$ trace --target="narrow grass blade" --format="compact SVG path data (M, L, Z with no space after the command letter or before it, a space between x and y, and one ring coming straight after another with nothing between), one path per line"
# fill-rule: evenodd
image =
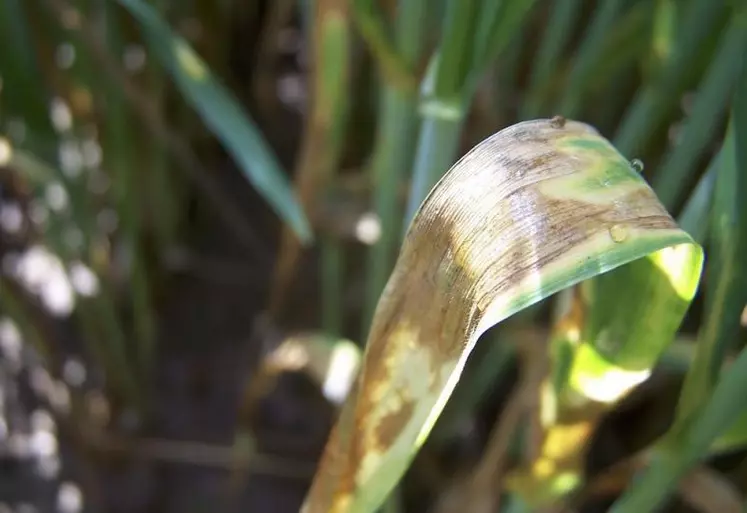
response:
M645 67L644 74L647 77L653 77L664 62L665 63L670 56L672 51L672 47L677 36L677 30L678 12L682 7L674 0L656 0L654 8L652 34L650 47L651 51L649 58L644 63Z
M437 98L458 99L470 70L470 57L473 52L472 44L477 24L480 2L476 0L448 0L441 44L438 52L439 56L434 83L434 94Z
M42 161L26 151L10 149L12 158L9 162L12 162L15 171L19 173L27 183L35 188L39 188L60 179L59 173L46 164ZM0 138L0 145L6 145L10 146L5 139Z
M747 394L743 393L747 386L747 350L743 350L732 366L723 375L707 400L687 422L680 423L675 430L671 431L659 445L648 468L625 491L609 510L610 513L646 513L658 510L666 499L672 492L683 475L706 455L719 435L736 422L747 407Z
M649 49L645 39L640 36L650 23L651 5L645 2L638 2L614 18L601 34L588 34L577 54L565 60L558 66L552 66L553 70L552 76L542 82L528 100L544 108L548 107L551 99L559 98L553 112L569 118L569 113L588 122L597 122L606 130L609 123L602 122L607 118L614 117L622 102L626 101L625 95L617 93L618 89L625 90L641 58L647 54ZM599 7L603 12L609 4L603 4ZM596 29L597 18L591 29ZM588 44L590 40L593 46L590 51ZM573 87L568 86L569 81L573 83ZM526 110L526 105L519 106Z
M490 65L518 34L524 22L537 0L502 0L491 2L484 2L480 13L471 69L471 76L470 80L473 84L480 80L481 76Z
M351 32L347 7L334 1L317 0L314 14L314 24L312 48L316 66L312 89L312 104L305 129L303 144L296 173L295 184L298 198L305 209L315 215L321 195L330 184L340 165L348 117L349 106L347 101L350 76L350 56L349 52ZM326 236L323 241L322 262L323 294L322 317L325 322L324 328L331 334L340 333L342 317L340 311L344 305L340 304L342 281L342 252L338 241ZM281 305L293 274L300 250L293 235L286 231L283 236L282 245L270 307L272 313L276 314Z
M412 164L418 119L416 94L396 90L387 84L382 84L383 88L375 148L372 158L370 172L374 185L373 202L381 227L381 237L371 249L368 257L366 274L367 284L364 330L368 329L375 305L392 268L397 246L401 238L402 207L398 204L398 192L401 185L405 180Z
M349 398L328 443L302 513L369 512L375 510L398 481L429 434L459 378L465 363L482 332L517 312L565 288L651 255L654 262L684 253L700 264L701 249L677 226L639 174L604 138L588 125L556 119L520 123L491 136L465 155L436 185L420 207L410 227L396 265L377 307L357 388ZM696 284L679 284L677 277L664 291L686 303ZM637 371L640 362L623 348L612 348L620 351L618 365Z
M275 156L257 128L232 95L212 74L201 59L192 49L184 39L176 35L151 7L139 0L118 0L137 20L147 35L151 50L168 70L182 93L235 159L246 176L280 215L293 229L302 242L311 242L312 236L308 222Z
M127 339L121 325L113 299L107 283L97 276L101 289L97 296L89 298L79 297L75 313L84 334L84 339L92 357L100 363L105 370L112 390L126 400L133 406L139 408L143 406L141 390L128 356L126 347ZM48 225L44 227L41 236L44 242L55 255L60 258L65 268L69 273L71 262L81 260L91 268L95 269L85 253L77 249L71 249L64 236L65 232L72 226L81 226L75 214L64 211L51 216ZM30 184L42 189L47 183L42 182L52 177L52 183L58 182L62 173L54 169L45 162L22 150L13 151L9 166L28 179Z
M471 2L465 4L456 0L447 1L443 33L443 42L438 52L431 61L429 71L421 85L421 114L423 119L416 151L412 185L408 201L404 225L408 226L420 204L430 189L454 162L459 147L460 137L465 117L478 83L490 63L504 49L520 28L521 22L534 4L533 0L509 0L499 3L485 3L480 10ZM468 60L472 65L464 67Z
M711 215L711 207L713 200L713 194L717 173L721 166L721 161L722 151L719 151L714 157L709 165L707 170L698 182L690 197L683 208L677 220L681 228L688 233L700 244L704 244L709 232Z
M149 156L148 188L149 210L157 212L153 220L155 227L155 232L162 255L169 250L175 242L179 213L179 205L180 193L179 186L171 172L170 161L166 145L163 141L153 137L150 141ZM147 63L148 82L152 97L158 109L165 113L168 99L168 90L165 71L156 59L151 59ZM152 0L153 8L162 15L168 2L164 0Z
M106 43L100 34L85 16L64 0L46 0L45 3L51 13L59 18L68 16L72 16L79 21L79 28L76 33L86 44L91 56L95 57L97 69L111 77L121 86L133 114L137 116L150 137L160 140L165 144L170 154L178 164L175 168L184 173L187 178L195 184L196 188L209 202L224 223L233 233L239 243L249 250L248 255L258 261L267 262L267 255L253 228L236 204L234 199L225 192L214 178L200 163L195 151L189 145L164 119L161 113L152 106L151 99L107 52ZM182 115L187 111L181 110Z
M105 89L108 85L100 74L95 73L90 51L78 36L78 31L62 24L54 27L56 35L72 49L73 58L69 68L65 73L66 90L60 91L55 110L60 107L68 113L69 121L55 124L55 128L59 136L59 146L81 155L85 138L98 144L97 137L85 136L86 131L92 132L97 109L95 91ZM78 164L71 166L61 159L59 163L64 185L71 198L69 204L74 213L75 221L83 239L81 246L85 252L93 253L97 238L95 200L89 189L88 175L96 165L80 157ZM74 4L79 12L89 16L92 10L92 2L84 0L76 0ZM44 13L53 24L58 22L48 11Z
M400 52L396 40L390 36L387 24L382 13L374 0L351 0L352 13L361 35L366 42L376 61L386 82L398 88L409 90L413 90L417 87L416 77L406 55ZM414 0L414 4L420 3L422 0Z
M28 131L35 133L39 136L52 138L54 134L49 113L49 96L39 72L36 56L36 49L29 34L26 14L23 0L3 0L0 4L0 71L2 79L2 94L0 94L0 113L6 120L10 116L22 117Z
M414 216L420 204L430 189L453 163L459 147L460 137L464 122L464 112L462 106L439 106L436 102L427 104L423 108L425 115L421 129L414 162L414 174L409 197L404 224L406 228Z
M365 336L377 301L392 267L401 234L402 209L398 200L398 192L405 181L412 165L419 119L417 109L417 90L402 87L397 83L390 82L385 75L381 85L379 117L370 170L374 187L373 198L374 208L381 226L381 236L369 252L366 273L367 284L363 326ZM427 12L428 2L424 0L400 0L395 23L396 48L410 69L415 69L423 53L426 25L422 22Z
M601 0L598 5L588 29L585 33L581 44L573 59L573 65L567 81L567 85L564 89L564 96L560 103L559 112L568 118L577 116L584 98L582 92L592 73L592 68L599 60L602 55L604 47L602 44L610 30L614 27L625 0Z
M528 97L523 107L521 115L521 119L532 119L542 115L553 115L542 111L546 98L540 93L552 76L572 34L581 6L581 0L555 0L549 13L547 25L537 54L531 72Z
M747 411L744 411L729 428L722 433L713 443L709 449L709 455L718 454L742 450L747 446Z
M594 41L595 47L592 55L577 55L565 65L555 70L555 74L543 84L536 94L539 104L545 105L548 98L553 98L571 91L571 86L566 84L570 81L576 81L571 94L562 103L570 103L569 109L563 104L559 105L554 113L567 117L571 115L582 115L586 118L597 120L603 119L605 110L616 108L620 100L615 97L615 89L621 86L619 78L636 68L642 56L647 54L649 47L639 35L647 29L651 12L651 5L639 2L619 16L600 39ZM589 58L582 69L583 79L579 79L578 59ZM582 111L581 106L586 106L586 112Z
M706 401L717 379L719 370L729 349L734 343L740 328L740 318L747 302L747 269L744 265L744 256L747 252L747 203L743 200L747 194L747 123L747 60L743 58L741 77L732 106L729 129L721 153L714 191L709 240L709 287L706 291L706 318L700 332L695 360L685 380L678 409L679 418L687 418Z
M453 163L458 147L463 122L470 99L464 92L471 72L470 63L474 56L475 32L478 28L480 10L478 1L447 0L440 45L437 53L433 58L421 85L421 114L423 118L415 158L412 183L406 213L404 225L408 225L421 201L438 179Z
M132 151L139 146L138 128L128 110L126 100L120 86L105 78L104 87L98 89L106 94L106 116L104 120L104 159L114 178L115 204L124 229L123 241L131 263L130 286L135 336L138 345L137 358L141 378L147 381L150 377L154 366L156 321L150 295L147 264L142 244L143 218L142 213L144 205L142 200L146 195L140 184L144 181ZM123 55L124 48L116 5L106 0L100 7L106 30L107 40L110 50L116 55ZM157 192L161 195L168 195L168 191L162 189Z
M621 497L610 511L614 513L646 512L656 510L673 490L682 476L712 450L719 448L719 442L726 441L741 427L737 424L747 410L747 350L743 350L734 363L719 376L726 352L739 328L740 316L747 301L747 274L742 263L747 246L747 207L743 200L747 185L747 147L743 143L747 134L747 63L743 57L734 64L741 73L732 104L729 128L722 150L716 179L712 217L710 268L715 275L707 292L706 301L707 316L699 338L695 359L686 376L674 425L656 446L650 466Z
M324 144L316 148L322 166L315 171L323 178L322 186L326 189L339 169L345 140L344 136L349 116L349 104L343 99L349 97L348 89L350 84L351 66L349 48L351 44L352 31L348 9L335 1L316 0L317 9L314 18L318 26L316 49L316 63L321 67L315 85L316 103L316 120L310 129L318 133L309 140L314 141L326 131ZM343 293L344 255L341 242L333 237L323 239L322 262L323 291L322 326L326 333L333 336L342 335L344 315Z
M637 94L619 126L613 141L616 147L625 155L631 155L643 151L642 145L660 128L666 117L678 100L683 90L684 80L691 68L693 59L703 41L709 37L717 27L719 21L724 12L724 0L693 0L690 4L681 28L677 41L670 57L663 65L658 74Z
M699 155L712 139L727 106L739 73L740 62L747 51L747 15L736 16L729 29L723 36L720 48L715 56L697 93L692 111L678 137L674 147L656 173L653 183L654 188L666 208L672 209L677 206L696 169Z

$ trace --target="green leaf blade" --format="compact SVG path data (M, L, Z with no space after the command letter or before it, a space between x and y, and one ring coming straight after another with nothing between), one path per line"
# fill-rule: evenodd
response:
M629 513L654 510L672 493L680 478L690 469L712 451L724 450L744 441L744 416L747 409L747 397L744 393L747 383L747 350L742 350L737 359L723 374L718 375L740 327L740 316L747 301L747 272L742 264L747 247L747 204L743 201L747 190L747 147L743 142L747 133L747 65L743 55L736 71L740 74L731 108L731 114L726 139L719 155L715 160L717 166L711 211L711 252L709 256L711 277L706 294L706 318L700 332L694 361L687 374L681 393L674 425L655 448L653 461L646 470L612 507L611 513Z
M244 113L236 99L212 74L201 59L183 39L179 37L160 19L152 8L138 0L118 0L137 20L145 31L152 50L157 54L184 96L236 161L244 174L274 208L279 215L291 226L301 240L307 243L312 240L312 232L305 215L269 146L250 117Z

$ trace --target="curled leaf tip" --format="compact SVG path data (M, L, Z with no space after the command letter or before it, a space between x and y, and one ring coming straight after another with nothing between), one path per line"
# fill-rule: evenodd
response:
M479 336L496 323L556 292L670 246L693 243L690 237L679 229L643 178L615 148L588 124L555 118L518 123L489 137L463 156L428 194L411 223L396 264L375 313L357 386L349 397L326 448L303 511L309 513L373 512L378 508L405 471L445 405Z

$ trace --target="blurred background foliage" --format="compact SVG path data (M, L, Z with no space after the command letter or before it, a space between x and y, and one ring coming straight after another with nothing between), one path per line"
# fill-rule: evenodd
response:
M606 511L645 467L673 478L654 481L661 497L632 490L614 508L640 512L666 498L667 511L741 512L747 485L747 415L738 382L720 376L738 362L747 323L747 277L742 260L747 249L747 4L738 0L0 0L0 462L0 509L18 511L298 511L337 409L355 374L374 307L391 271L404 230L423 197L458 157L485 137L518 121L560 115L592 124L640 169L674 217L707 251L699 292L676 338L633 393L601 412L590 412L582 443L557 435L579 458L571 479L543 461L535 439L543 379L558 372L557 341L568 335L573 291L551 298L490 331L479 346L436 428L387 507L399 512L450 511L500 511ZM682 458L663 462L650 448L674 443ZM694 417L715 419L713 426L692 427Z

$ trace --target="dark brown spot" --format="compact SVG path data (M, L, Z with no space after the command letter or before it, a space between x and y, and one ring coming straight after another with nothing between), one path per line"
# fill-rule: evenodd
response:
M402 406L397 410L390 413L380 421L376 429L376 439L379 449L383 451L388 449L399 435L412 417L415 403L411 399L403 400Z
M560 129L564 127L566 123L566 119L562 116L560 115L556 115L551 119L550 123L553 128Z

